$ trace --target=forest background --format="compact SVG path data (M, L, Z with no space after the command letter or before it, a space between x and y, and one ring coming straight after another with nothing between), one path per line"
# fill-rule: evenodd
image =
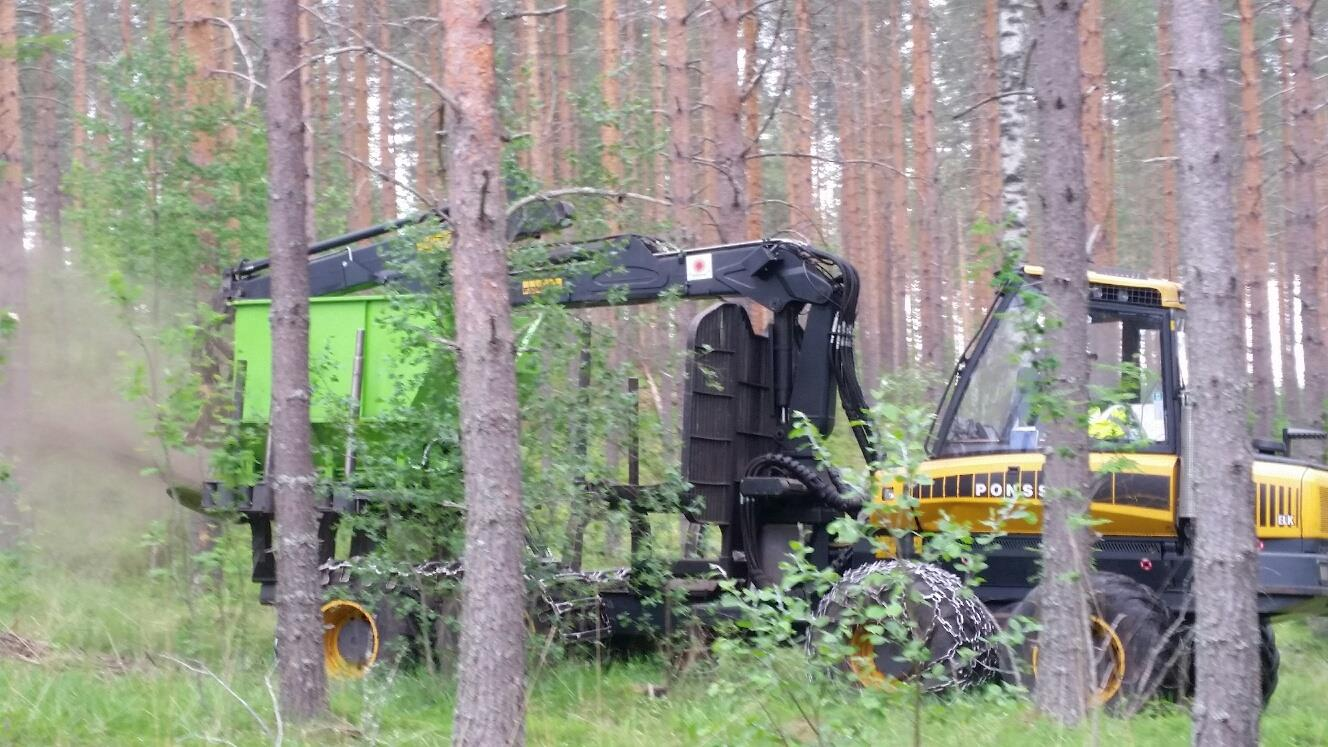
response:
M260 663L266 619L240 571L200 585L195 564L179 578L187 522L163 487L200 482L208 465L171 398L190 371L223 267L266 253L261 19L257 2L221 0L166 2L19 0L0 9L0 303L20 318L0 399L0 451L15 465L10 522L26 548L5 563L3 688L15 694L7 719L23 736L86 741L105 730L141 729L164 740L225 734L270 720ZM990 238L1000 221L998 2L771 0L723 12L683 1L573 0L562 3L501 2L497 30L508 189L515 198L545 191L577 204L576 236L634 231L693 245L772 235L792 235L845 254L865 277L859 331L866 380L904 368L947 370L990 299ZM1328 187L1328 121L1318 69L1323 25L1307 3L1238 1L1229 24L1233 111L1242 138L1237 222L1256 435L1265 435L1325 390L1322 339L1328 285L1321 276L1328 221L1318 217L1317 194ZM446 124L434 87L445 82L436 9L431 3L344 0L306 4L301 19L311 167L309 233L334 235L444 202ZM1165 73L1174 40L1152 0L1087 0L1081 28L1092 257L1096 265L1173 278L1178 270L1174 113ZM555 742L625 729L714 738L711 705L635 702L629 684L655 675L629 666L603 676L572 666L538 684L532 736ZM613 333L610 357L642 376L657 421L677 423L673 353L654 332L666 328L675 349L689 308L589 314ZM341 690L338 707L358 731L442 728L448 708L427 678ZM1321 666L1287 677L1302 682L1272 706L1269 728L1297 736L1316 732L1294 701L1312 702ZM245 693L259 720L164 651L190 666L201 661ZM614 723L599 711L565 719L591 691L635 715ZM1002 743L993 715L1019 706L1004 704L973 715L974 743ZM232 569L244 566L242 549L224 542L201 561ZM1325 655L1316 638L1290 633L1310 664ZM1167 728L1183 715L1163 712L1154 726L1112 726L1128 733ZM225 621L223 636L202 635L199 614ZM170 717L150 704L165 693L185 707ZM156 584L176 591L177 606L162 610ZM70 719L90 730L83 740L57 730ZM1037 258L1037 211L1033 211L1031 259Z

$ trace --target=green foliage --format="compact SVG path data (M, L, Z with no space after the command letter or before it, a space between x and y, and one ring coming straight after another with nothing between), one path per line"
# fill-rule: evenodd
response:
M712 685L713 695L734 696L741 692L758 701L767 715L793 706L801 718L799 727L812 733L815 744L835 744L872 738L871 717L899 707L905 695L911 699L916 740L920 740L922 694L927 682L945 680L946 674L926 646L914 612L923 602L909 566L898 565L857 578L812 563L807 545L794 541L778 584L746 588L726 581L726 601L740 613L737 621L714 646L723 671L731 674ZM961 596L971 599L985 569L985 551L1003 534L1005 524L1026 514L1013 497L1007 500L977 527L943 516L936 531L918 532L913 518L920 507L914 489L930 481L919 469L925 457L923 442L931 426L932 412L921 403L926 381L903 375L884 380L874 395L875 405L870 412L876 461L859 469L842 468L843 479L859 488L865 504L860 515L841 517L828 527L838 547L866 544L875 557L896 558L908 543L917 562L951 569L962 577ZM859 688L850 664L859 654L850 641L864 634L873 646L887 645L919 676L911 682ZM820 434L803 419L793 434L806 440L827 469L839 469ZM773 717L752 726L770 737L787 740L790 726ZM839 611L831 617L811 602L828 595L838 600ZM955 652L965 666L980 653L965 646ZM835 706L850 700L855 705L846 713Z
M220 268L241 256L263 256L266 248L266 149L260 111L235 109L229 103L192 104L188 81L193 72L186 56L177 54L167 33L161 30L142 41L133 54L104 69L104 88L115 109L133 121L130 125L103 116L86 120L90 138L86 165L73 168L65 185L73 200L67 215L81 230L81 250L91 268L106 273L118 271L127 286L151 289L152 294L141 299L155 314L164 294L203 299L213 291Z

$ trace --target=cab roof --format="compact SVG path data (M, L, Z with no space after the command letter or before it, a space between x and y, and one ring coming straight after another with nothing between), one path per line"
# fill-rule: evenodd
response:
M1150 278L1115 270L1094 271L1090 270L1087 275L1095 300L1116 300L1150 306L1179 309L1183 309L1181 285L1174 281L1156 278ZM1023 275L1041 278L1045 269L1039 265L1024 265Z

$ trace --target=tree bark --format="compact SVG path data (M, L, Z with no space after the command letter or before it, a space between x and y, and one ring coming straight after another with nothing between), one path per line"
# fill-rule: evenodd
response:
M1269 264L1264 235L1261 148L1260 66L1255 41L1253 0L1238 0L1237 7L1240 19L1239 42L1240 49L1242 146L1237 232L1237 248L1243 270L1243 298L1248 305L1251 334L1250 345L1253 361L1251 403L1255 418L1255 434L1261 436L1271 433L1274 409L1269 322L1268 268Z
M743 85L743 127L745 147L752 154L760 154L761 148L758 139L762 122L761 105L761 82L756 79L761 69L759 42L760 21L758 0L748 0L742 27L745 45ZM752 239L764 237L764 207L760 204L764 201L763 177L761 159L757 158L746 162L746 201L751 207L747 211L745 238Z
M788 151L795 154L808 154L812 153L813 116L811 91L813 34L808 0L793 0L793 16L789 42L792 48L793 64L790 88L791 120L787 129ZM817 231L817 212L812 180L812 159L794 157L786 160L785 169L787 198L790 212L788 226L793 235L810 239Z
M686 0L666 0L667 43L666 48L666 91L669 120L671 160L670 170L669 191L674 229L682 243L689 243L688 239L695 236L690 219L690 207L693 200L691 126L691 106L687 66L688 39L687 35L688 7Z
M370 163L370 126L368 106L368 53L355 53L351 59L349 145L348 169L351 176L351 207L348 229L354 230L372 225L374 221L374 181ZM368 19L368 0L352 0L351 26L362 38L369 39Z
M1295 285L1295 247L1290 241L1294 216L1289 207L1290 200L1295 191L1295 156L1293 146L1293 109L1290 28L1284 23L1279 31L1280 97L1280 108L1282 132L1282 179L1284 210L1283 232L1279 247L1277 274L1279 300L1283 412L1288 415L1300 411L1301 388L1295 365L1297 338L1295 320L1297 315Z
M1287 243L1294 251L1294 268L1299 282L1300 320L1302 354L1305 362L1305 408L1316 424L1324 421L1325 396L1328 392L1328 373L1322 363L1327 360L1319 306L1319 292L1322 249L1315 245L1318 207L1315 180L1316 146L1314 132L1314 112L1318 104L1314 92L1311 38L1311 11L1315 0L1293 0L1291 19L1291 177L1289 185Z
M914 151L916 162L915 190L917 197L918 232L917 253L920 289L923 300L920 304L921 363L927 369L937 369L942 366L949 347L942 331L943 326L940 314L942 244L939 201L939 171L936 150L936 130L934 110L935 91L932 69L932 35L929 0L912 0Z
M1227 121L1223 51L1222 4L1215 0L1189 0L1173 3L1173 21L1177 42L1173 78L1177 104L1180 230L1188 322L1186 343L1191 369L1187 387L1193 395L1194 432L1205 434L1203 443L1192 450L1184 469L1193 495L1204 504L1197 514L1193 585L1195 608L1196 695L1193 711L1193 744L1219 747L1257 744L1260 710L1260 639L1256 606L1257 559L1253 512L1250 507L1251 448L1245 433L1245 396L1248 384L1242 338L1229 332L1242 326L1241 284L1236 276L1236 250L1233 238L1232 157Z
M71 98L72 102L71 115L71 162L82 166L86 153L87 130L84 121L88 113L86 0L73 0L71 6L72 44L71 77Z
M574 89L571 70L571 34L569 26L568 12L564 10L555 15L556 78L559 83L555 86L557 127L555 135L557 147L554 162L556 169L556 178L563 183L569 183L575 178L574 169L576 150L576 124L571 104L570 94Z
M860 255L860 271L864 280L859 328L863 342L863 365L869 386L875 386L888 366L892 366L890 351L895 330L893 307L893 286L890 272L892 239L890 229L891 204L888 195L888 169L872 164L865 168L866 239ZM860 15L861 43L864 61L863 76L863 112L869 126L862 128L866 161L887 162L889 157L887 96L897 96L898 92L882 91L886 49L886 39L875 17L879 9L863 1Z
M537 183L548 186L552 181L552 166L549 137L545 124L550 113L544 110L549 97L546 95L540 44L540 16L527 15L517 20L519 25L518 36L521 69L519 75L518 120L531 125L530 144L523 154L526 166ZM523 0L522 11L533 13L538 10L536 0Z
M1080 0L1042 4L1037 19L1033 75L1043 152L1039 200L1042 208L1043 288L1047 298L1049 323L1042 345L1043 353L1058 358L1049 383L1063 410L1052 415L1047 431L1045 476L1048 487L1043 514L1042 629L1039 636L1037 706L1051 718L1066 725L1079 723L1087 713L1090 691L1089 612L1086 581L1090 566L1092 536L1086 527L1089 437L1078 416L1087 407L1089 378L1087 310L1086 197L1082 127L1083 98L1077 33Z
M1085 170L1088 189L1086 226L1094 240L1090 250L1093 261L1098 267L1113 267L1117 263L1113 217L1113 186L1111 178L1110 121L1106 112L1107 84L1105 47L1103 37L1103 0L1086 0L1080 16L1082 83L1085 92L1083 122L1086 153Z
M305 229L305 148L300 76L285 74L299 64L300 39L297 4L286 0L265 0L266 51L269 63L267 88L269 250L272 263L271 326L273 360L271 416L272 454L270 481L274 489L277 542L277 640L282 714L289 720L307 720L326 712L327 702L320 613L321 589L319 569L318 516L314 493L316 479L311 453L310 388L308 364L309 336L307 235Z
M863 92L855 76L861 64L860 51L850 46L857 35L862 21L849 2L838 3L833 21L835 29L834 44L835 67L834 90L840 177L838 211L840 253L852 262L857 263L863 242L864 215L862 202L864 194L860 129L858 121L858 104Z
M0 2L0 268L0 315L15 314L21 326L27 323L26 314L27 257L23 242L23 208L22 137L19 90L18 40L15 2ZM22 337L26 335L20 325L16 345L8 351L6 364L0 374L0 459L9 462L19 444L19 434L26 432L24 421L28 402L27 381ZM17 540L18 514L13 484L0 483L0 548L11 549Z
M381 56L378 60L378 149L379 171L390 177L396 177L396 165L392 142L394 134L393 106L394 102L393 79L393 64ZM389 178L380 179L380 217L384 220L391 220L398 215L397 203L396 182ZM377 45L380 49L391 50L390 0L377 0Z
M454 744L484 746L521 744L524 740L524 540L514 338L510 318L504 233L506 200L502 180L492 3L485 0L445 0L439 4L444 33L443 55L446 68L467 85L454 87L450 116L448 186L454 241L454 275L470 279L454 290L461 413L461 441L466 499L465 564Z
M974 132L974 150L978 156L977 217L994 226L999 224L1001 217L1000 111L1001 73L999 42L999 30L1000 0L984 0L981 24L980 66L978 76L978 95L987 102L978 109L978 118Z
M998 30L1001 98L999 102L1000 152L1002 184L1001 194L1002 228L1000 243L1003 252L1018 252L1021 256L1028 251L1029 211L1027 189L1027 134L1029 123L1028 98L1014 93L1028 89L1029 84L1025 74L1028 49L1028 33L1022 0L1000 0Z
M315 166L317 157L314 130L317 109L315 105L313 79L316 67L313 63L302 66L299 73L301 88L301 115L304 120L302 135L304 146L305 178L304 182L305 236L312 238L318 236L316 217L316 203L317 197L315 175ZM315 45L311 24L311 15L301 10L298 15L298 28L300 36L300 56L302 60L312 59Z
M907 268L912 246L909 222L908 183L903 173L907 166L906 129L904 110L902 49L905 37L902 20L902 0L887 0L886 19L889 30L886 45L886 61L883 88L889 94L886 119L888 161L894 168L887 171L887 191L891 207L889 231L891 238L891 267L887 268L895 292L891 300L894 323L890 368L911 365L913 357L908 332L911 325L905 307L909 284Z
M616 188L621 186L623 178L623 166L620 153L621 137L617 119L620 115L621 102L619 76L621 64L619 14L617 0L601 0L601 34L602 68L601 72L604 120L600 128L601 150L601 164L610 186Z
M61 133L58 123L57 107L61 98L55 71L55 56L49 44L43 44L37 63L37 95L35 103L35 126L33 132L34 200L37 222L37 246L44 275L57 271L63 265L63 242L61 234L61 212L63 199L61 189ZM37 34L42 37L49 37L54 33L50 0L43 3L37 15Z
M1176 194L1177 182L1177 169L1175 161L1175 143L1176 137L1174 92L1171 87L1171 68L1173 64L1171 21L1171 0L1158 0L1157 42L1161 85L1159 115L1160 142L1159 153L1161 177L1161 237L1159 274L1166 278L1178 278L1179 264L1178 211Z

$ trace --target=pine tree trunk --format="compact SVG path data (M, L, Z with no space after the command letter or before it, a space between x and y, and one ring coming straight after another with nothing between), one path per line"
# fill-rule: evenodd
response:
M57 106L61 98L56 77L54 53L49 45L44 45L37 61L38 92L35 103L34 151L34 199L37 222L37 239L40 263L43 268L43 274L48 276L63 267L63 241L61 236L62 176L60 147L61 135L57 117ZM47 0L37 13L37 32L40 37L50 37L53 33L51 5Z
M979 72L978 95L983 100L993 99L980 107L975 132L975 150L979 159L977 216L995 227L1001 221L1000 109L1000 100L997 96L1001 93L999 35L999 0L984 0L981 30L981 66Z
M381 56L378 61L378 152L379 170L386 176L380 180L380 216L384 221L393 219L398 215L396 187L396 166L392 143L394 134L393 105L394 101L393 80L393 64ZM391 50L391 28L389 24L389 0L377 0L377 45L380 49Z
M755 77L761 72L759 41L760 21L758 0L748 0L742 27L745 45L743 87L743 128L745 149L750 151L749 155L759 155L762 149L758 140L762 123L761 106L761 82ZM760 158L751 158L745 164L746 180L745 189L748 208L745 238L752 239L764 237L764 197L762 163Z
M923 300L920 305L921 364L929 370L942 367L948 346L944 336L939 304L934 301L941 298L941 264L942 244L939 201L939 172L936 151L936 130L934 110L935 90L932 70L930 0L912 0L914 151L916 162L915 191L917 195L918 253L919 283Z
M887 268L894 291L891 301L894 322L890 368L912 365L913 359L908 332L910 325L905 306L909 278L907 270L912 245L909 222L908 181L904 174L907 164L902 49L905 37L902 20L902 0L887 0L886 16L889 30L886 45L886 63L883 89L889 94L885 122L888 129L887 160L894 168L887 171L887 192L890 203L891 266Z
M289 720L308 720L326 712L327 701L322 652L321 585L319 570L318 516L314 493L316 478L311 454L308 284L307 235L305 231L305 147L300 76L284 75L299 63L300 41L297 4L281 0L265 0L265 44L269 65L266 115L268 132L269 250L272 263L271 328L273 354L271 420L273 448L270 481L274 489L277 571L277 643L282 715Z
M1277 273L1279 301L1282 374L1282 410L1287 415L1300 412L1301 400L1301 387L1295 364L1297 306L1295 288L1295 247L1290 240L1294 216L1290 209L1290 201L1295 191L1295 158L1293 146L1293 109L1290 28L1284 23L1279 32L1280 95L1282 134L1282 177L1284 212L1283 230L1279 248Z
M1094 263L1100 267L1114 267L1117 263L1112 205L1113 201L1109 141L1110 122L1106 114L1107 82L1105 47L1103 37L1103 0L1086 0L1080 16L1081 61L1084 96L1083 126L1086 152L1085 171L1089 191L1087 202L1087 227L1093 242L1090 252Z
M785 166L787 198L790 206L788 225L794 235L810 239L817 234L818 219L812 180L812 160L807 157L812 151L813 118L811 88L813 74L812 57L813 33L808 0L793 0L793 15L789 38L793 56L793 67L790 88L791 120L788 126L788 151L794 155L786 160Z
M621 106L619 78L621 64L619 15L617 0L601 0L601 35L602 66L601 73L604 120L600 128L601 150L601 166L611 187L620 188L623 180L623 167L620 154L621 140L618 119Z
M875 164L888 162L888 140L886 96L899 94L881 91L884 63L885 39L875 19L879 9L863 1L860 15L861 37L860 43L863 51L863 117L870 125L863 128L864 158L874 163L864 167L865 213L866 240L859 256L859 270L864 280L858 327L863 344L862 362L868 385L874 387L889 364L887 351L895 334L892 304L893 291L889 272L891 239L889 225L891 207L887 194L887 169Z
M504 232L506 203L501 171L501 148L491 3L484 0L451 0L441 5L444 62L451 75L468 83L454 88L450 114L448 190L454 232L453 273L470 281L455 288L456 340L458 344L462 453L466 499L465 575L462 587L461 641L453 743L457 745L518 745L524 742L524 538L514 341L509 308Z
M316 155L315 126L321 126L321 122L317 122L313 80L316 71L322 72L324 67L310 64L302 66L299 73L301 89L301 114L305 122L302 134L304 149L305 175L304 186L305 235L311 239L317 238L316 204L317 196L315 174ZM312 59L315 47L312 29L312 16L302 10L298 14L298 29L300 36L300 47L299 52L301 60Z
M0 268L0 315L14 314L21 325L27 324L27 259L23 241L23 163L19 87L18 41L15 2L1 2L0 7ZM7 464L20 444L20 435L26 431L24 423L28 400L23 340L26 334L20 325L18 340L10 342L5 365L0 370L0 460ZM12 550L18 538L16 530L19 517L14 482L0 483L0 548Z
M370 126L368 106L368 61L366 53L355 53L352 57L352 64L350 84L349 160L348 167L351 178L351 209L348 228L354 230L372 225L374 221L374 180L370 165ZM351 27L364 38L369 38L368 19L368 3L372 0L351 0L352 6Z
M1255 417L1255 434L1261 436L1271 433L1274 410L1268 307L1268 260L1263 219L1261 146L1260 65L1255 40L1253 0L1238 0L1237 5L1240 18L1240 42L1242 150L1237 230L1237 248L1243 270L1243 295L1249 309L1253 371L1251 404Z
M667 43L666 48L666 91L669 122L671 163L669 185L669 191L674 229L682 243L690 243L688 239L695 236L690 218L690 210L694 194L692 178L691 105L687 66L688 37L687 33L688 7L686 0L666 0Z
M1050 383L1055 396L1067 409L1047 425L1045 478L1048 487L1043 514L1043 598L1039 644L1037 706L1049 717L1064 724L1077 724L1087 713L1090 691L1089 612L1085 580L1090 569L1091 533L1082 523L1088 511L1089 437L1078 416L1087 407L1089 374L1087 317L1086 194L1082 124L1083 99L1077 30L1081 1L1042 4L1036 24L1033 76L1043 151L1039 200L1042 210L1043 284L1049 311L1060 323L1047 329L1041 348L1059 359Z
M1194 432L1204 434L1204 442L1188 456L1184 473L1203 509L1197 511L1194 572L1196 695L1193 710L1193 744L1213 747L1254 745L1258 742L1260 663L1256 591L1258 569L1253 513L1250 507L1251 452L1245 429L1245 397L1248 384L1242 338L1229 332L1242 326L1241 286L1235 272L1237 258L1232 229L1232 159L1227 122L1222 4L1215 0L1175 2L1173 20L1177 43L1173 76L1177 105L1180 227L1187 311L1187 347L1191 370L1187 385L1194 396Z
M84 122L88 113L86 0L72 0L71 6L72 44L71 75L71 151L71 163L81 166L85 160L87 131Z
M571 71L571 35L569 26L568 11L564 10L555 15L556 83L554 94L557 98L556 109L556 157L554 161L556 168L556 178L563 183L569 183L575 178L574 163L576 152L576 123L572 109L570 95L574 88ZM664 131L660 127L656 132Z
M523 154L527 167L538 184L547 185L552 182L552 164L547 129L544 124L549 113L545 111L546 100L540 44L539 16L527 15L518 19L521 69L518 78L520 90L518 121L531 125L530 146ZM538 10L536 0L523 0L522 11L532 14Z
M1315 424L1322 422L1326 395L1328 391L1328 373L1322 363L1327 360L1319 307L1319 280L1322 250L1315 245L1318 206L1315 179L1316 144L1314 134L1314 112L1318 104L1314 92L1311 38L1311 12L1314 0L1293 0L1291 22L1291 153L1292 157L1290 189L1287 200L1289 219L1286 241L1294 250L1293 266L1298 278L1302 354L1306 362L1304 407Z
M118 22L122 53L127 60L131 57L135 39L133 5L131 0L120 0L118 11ZM134 119L126 106L119 108L120 127L126 142L131 142L134 126Z
M835 29L834 50L836 63L834 83L835 107L840 165L839 209L838 213L840 254L856 264L863 241L862 232L864 215L862 205L864 193L861 177L861 155L857 108L862 92L854 77L861 63L858 51L851 46L851 40L858 35L860 17L853 12L852 3L838 3L833 21Z
M1158 0L1157 48L1162 91L1160 95L1159 116L1160 142L1159 153L1161 177L1161 237L1159 274L1164 278L1178 278L1179 266L1178 210L1177 203L1177 169L1175 159L1175 143L1176 137L1174 92L1171 87L1171 68L1173 64L1171 21L1171 0Z

